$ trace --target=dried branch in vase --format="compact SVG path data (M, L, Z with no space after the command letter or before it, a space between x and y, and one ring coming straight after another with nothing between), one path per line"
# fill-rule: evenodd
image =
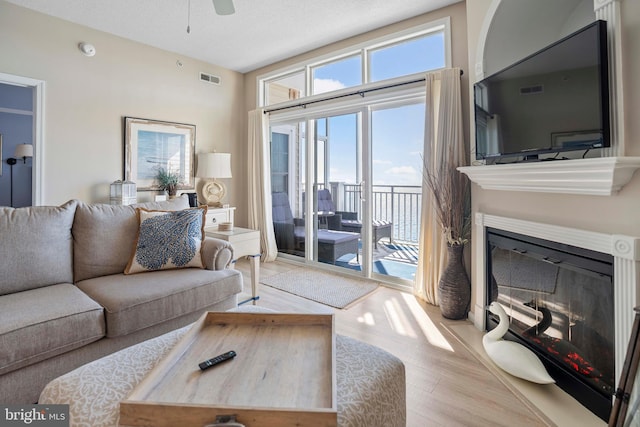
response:
M423 180L429 189L435 208L437 218L444 232L449 245L462 245L468 240L470 233L470 196L469 192L470 186L468 177L458 171L457 167L462 165L455 161L450 152L446 158L434 165L433 159L424 159L424 169Z

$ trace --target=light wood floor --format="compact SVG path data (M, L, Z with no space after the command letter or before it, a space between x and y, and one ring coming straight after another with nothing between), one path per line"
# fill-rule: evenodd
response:
M407 390L407 427L430 426L543 426L548 424L529 409L446 329L444 325L461 322L450 321L442 317L437 307L430 306L408 293L382 286L365 298L343 310L333 308L260 284L258 305L284 312L321 313L335 313L336 332L378 346L400 358L405 363ZM261 278L297 267L283 262L261 264ZM250 282L248 262L240 260L235 267L243 273L246 290Z

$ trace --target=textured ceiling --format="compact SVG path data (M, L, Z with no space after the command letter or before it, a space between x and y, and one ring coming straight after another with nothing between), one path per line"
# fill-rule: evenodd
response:
M145 44L241 72L247 72L306 51L455 3L461 0L234 0L236 13L228 16L216 15L211 0L5 0L11 3ZM190 19L190 34L185 30Z

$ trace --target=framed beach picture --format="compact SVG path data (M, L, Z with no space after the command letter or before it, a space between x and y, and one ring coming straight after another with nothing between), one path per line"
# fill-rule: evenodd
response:
M138 190L156 191L160 189L154 180L160 168L173 173L177 173L180 177L178 189L193 189L195 178L195 125L128 117L124 117L124 175L125 179L136 183Z

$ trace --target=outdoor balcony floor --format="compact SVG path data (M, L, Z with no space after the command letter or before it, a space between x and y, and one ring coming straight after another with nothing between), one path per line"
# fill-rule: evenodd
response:
M413 280L417 269L418 251L418 245L409 243L399 242L388 242L382 239L378 244L373 253L373 271L377 273L398 277L409 280ZM349 254L342 257L336 262L336 265L355 270L361 270L361 266L358 260L363 260L360 248L360 256L356 258L355 254Z

